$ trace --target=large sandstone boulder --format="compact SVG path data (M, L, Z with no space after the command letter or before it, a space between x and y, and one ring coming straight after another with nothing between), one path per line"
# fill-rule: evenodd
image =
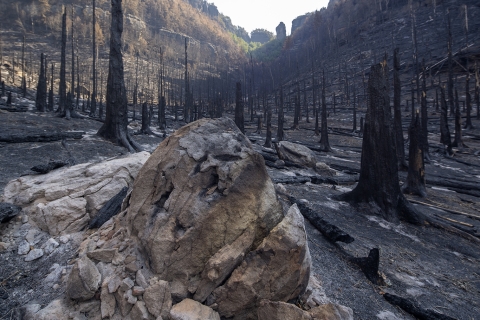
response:
M251 144L230 119L223 118L215 120L199 120L180 129L162 143L151 156L139 173L131 194L127 216L128 224L132 234L138 237L151 262L152 271L161 279L172 282L172 291L177 301L187 297L188 292L195 293L200 283L218 280L219 276L213 276L213 280L208 279L208 274L203 272L209 260L216 255L223 254L219 251L226 246L233 246L241 251L234 254L243 254L262 242L268 234L283 218L282 208L277 198L273 184L269 178L262 157L251 149ZM225 274L230 274L238 263L237 259L228 257L237 263L226 263L221 271ZM239 247L233 243L246 240ZM203 299L210 292L205 292L201 295ZM247 238L246 234L254 235Z
M34 175L26 176L10 181L4 189L4 200L22 207L23 209L42 230L49 232L53 236L70 233L82 230L101 207L124 187L131 185L138 172L150 155L146 152L139 153L99 163L85 163L70 167L61 168L44 175Z
M77 265L89 259L96 262L101 279L93 288L99 297L98 312L103 317L113 319L216 319L229 317L236 319L255 318L260 301L264 299L286 302L299 296L305 291L310 271L310 259L303 219L296 205L289 207L278 198L273 185L267 174L263 158L253 150L251 144L230 119L222 118L213 120L203 119L185 126L161 143L139 172L130 195L124 200L122 212L92 233L86 233L78 251ZM68 278L68 283L81 283L75 265Z
M307 147L301 145L286 141L282 141L278 143L277 151L279 158L283 160L287 160L294 163L305 167L314 168L316 167L316 160L314 152Z

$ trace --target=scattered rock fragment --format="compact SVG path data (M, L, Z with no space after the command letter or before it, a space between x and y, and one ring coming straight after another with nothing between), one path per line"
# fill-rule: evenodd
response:
M220 320L219 314L212 309L196 301L190 299L186 299L181 302L173 306L170 312L170 319L175 320Z
M66 293L69 298L81 301L91 299L95 294L100 285L101 281L101 275L97 269L95 265L87 256L83 256L75 263L70 274L68 278L67 285Z

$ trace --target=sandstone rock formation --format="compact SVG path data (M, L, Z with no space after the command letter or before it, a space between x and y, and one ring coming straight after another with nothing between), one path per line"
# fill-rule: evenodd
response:
M286 37L286 27L284 23L283 22L279 22L281 23L276 27L276 36L277 40L284 40Z
M222 318L243 319L261 319L274 311L268 311L273 307L310 320L318 305L311 304L308 312L288 303L301 296L307 301L315 289L306 290L310 275L311 262L303 218L296 205L289 207L278 198L261 156L253 150L251 144L230 119L222 118L214 120L199 120L180 129L163 142L146 162L135 180L131 194L125 199L121 213L112 218L95 231L86 231L71 272L66 275L66 291L68 299L55 300L43 309L33 305L26 307L33 315L33 319L54 319L59 314L68 314L71 319L79 312L86 312L94 318L127 319L218 319ZM52 283L60 278L58 265L49 276Z
M79 231L83 229L102 206L125 186L130 186L139 171L149 156L148 152L144 152L96 164L88 163L58 169L44 175L29 175L10 181L4 190L4 200L21 207L41 229L54 236Z

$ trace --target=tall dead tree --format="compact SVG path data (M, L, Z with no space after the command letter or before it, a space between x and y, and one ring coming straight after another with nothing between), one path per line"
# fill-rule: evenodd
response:
M54 107L54 96L53 92L54 82L53 78L54 72L54 65L52 62L51 69L51 74L50 89L48 95L48 102L47 107L48 111L53 111Z
M470 129L468 130L474 129L472 121L471 111L472 111L471 95L470 90L470 73L467 73L465 88L466 92L466 117L466 121L464 129Z
M356 132L357 128L357 118L356 101L356 89L354 84L353 87L353 130L351 131Z
M409 162L407 179L402 187L404 193L417 195L421 197L426 197L425 176L425 171L423 150L423 146L421 140L422 131L420 118L417 112L415 119L410 126L409 131L409 138L410 142L409 149Z
M450 155L454 154L453 153L452 148L451 137L448 125L448 107L446 101L444 88L440 85L441 97L441 105L440 128L440 141L445 147L445 151Z
M271 131L272 126L271 124L272 112L271 105L270 105L267 100L267 108L266 129L266 140L264 146L264 147L269 148L273 147L272 146L272 129Z
M66 43L67 39L66 32L66 8L64 8L64 12L62 18L62 26L61 49L61 59L60 72L59 95L59 105L57 110L60 114L60 116L65 117L66 115L66 103L67 105L66 96Z
M462 122L460 106L458 96L458 92L456 88L455 89L455 133L454 140L452 144L452 147L463 147L465 146L463 142L462 133Z
M75 95L75 60L74 41L74 8L72 3L71 14L71 48L72 54L71 59L72 57L71 64L71 87L70 89L72 97L76 96Z
M447 29L448 39L447 43L448 55L448 72L447 87L448 97L450 109L450 115L454 115L455 113L454 99L453 80L453 58L452 54L453 40L451 28L451 22L450 13L448 10L447 15Z
M427 104L426 75L425 60L423 60L422 63L423 72L422 79L421 107L421 126L420 130L421 130L420 142L422 145L423 154L426 161L430 161L429 147L428 138L428 119Z
M477 107L477 120L480 120L480 78L478 66L476 61L475 63L475 80L476 78L475 85L475 99Z
M160 49L160 91L158 95L158 104L159 102L158 111L158 123L159 129L164 130L166 129L166 118L165 114L166 110L165 111L166 105L166 101L164 93L164 82L165 70L164 57L163 50L161 47Z
M242 133L245 134L244 121L244 115L242 93L242 89L241 82L237 82L236 85L236 96L235 117L235 123Z
M394 130L396 146L396 151L398 163L398 169L403 170L407 169L407 164L405 158L405 151L403 131L402 123L401 104L401 90L400 71L400 67L399 50L397 47L394 51L393 60L394 58L393 67L393 76L394 98Z
M36 98L36 107L37 111L41 112L45 112L47 105L46 106L47 100L47 92L46 77L44 63L44 55L45 54L41 53L41 60L40 69L37 87Z
M96 98L97 94L96 77L96 25L96 0L92 0L92 9L93 7L92 16L92 89L90 109L90 117L94 117L96 113Z
M321 125L321 130L320 149L325 152L331 152L332 150L329 144L328 133L327 115L326 96L325 89L326 85L325 80L325 70L323 70L322 79L322 104Z
M388 78L388 67L385 60L383 63L372 66L368 82L368 103L365 121L362 149L360 177L357 185L354 190L339 196L338 199L357 204L366 203L374 212L390 222L395 222L402 220L417 224L422 224L424 220L423 215L417 212L413 206L407 201L400 189L398 175L398 165L395 147L395 138L391 124L391 114Z
M27 85L26 85L25 66L25 35L23 35L22 52L22 62L21 60L22 66L22 76L21 83L22 95L25 99L26 93L26 89Z
M284 86L280 85L279 102L278 123L277 127L277 131L276 142L283 141L284 139L284 96L283 87Z
M106 117L104 123L96 134L115 143L123 146L131 152L142 150L141 146L130 137L127 127L128 121L127 98L124 80L124 70L122 52L121 50L122 46L121 38L123 30L123 23L122 0L111 0L111 17L110 40L109 69L107 84L106 113Z

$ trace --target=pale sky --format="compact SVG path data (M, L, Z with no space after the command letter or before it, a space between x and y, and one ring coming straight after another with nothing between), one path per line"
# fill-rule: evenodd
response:
M262 28L270 31L275 34L275 29L281 21L286 24L287 35L289 35L291 30L291 23L293 19L308 12L312 12L328 5L329 0L296 0L292 1L278 0L209 0L208 3L213 3L218 7L218 11L231 18L233 24L245 28L250 33L253 29Z

